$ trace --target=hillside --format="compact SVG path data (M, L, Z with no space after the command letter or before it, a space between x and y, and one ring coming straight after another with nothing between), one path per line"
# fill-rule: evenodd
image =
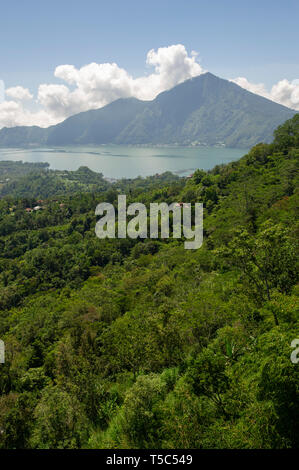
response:
M104 185L97 191L61 192L60 174L52 173L51 197L42 201L43 209L28 213L25 209L40 202L24 197L23 185L14 187L20 194L0 199L0 338L5 342L6 354L5 364L0 364L0 448L186 449L271 449L299 447L299 363L291 362L291 342L299 337L298 284L298 210L299 114L276 129L273 143L256 145L240 160L207 172L197 169L192 178L150 177ZM104 200L116 204L118 193L127 194L129 202L204 202L204 244L199 250L185 250L182 239L98 239L94 234L96 205ZM85 183L96 178L94 173L82 169L67 176Z
M247 148L259 142L270 142L275 128L280 124L294 115L295 111L247 91L233 83L215 76L210 73L206 73L185 82L159 95L152 101L141 101L134 98L120 99L100 109L84 112L71 117L59 124L45 129L34 127L3 128L0 132L0 147L14 147L30 145L46 145L53 146L82 144L106 144L110 143L121 144L169 144L188 145L193 144L212 145L223 144L229 147Z

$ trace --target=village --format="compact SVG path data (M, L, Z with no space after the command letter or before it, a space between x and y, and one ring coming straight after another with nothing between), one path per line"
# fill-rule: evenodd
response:
M31 213L47 209L47 207L42 199L36 201L36 205L33 205L33 207L27 207L23 210L27 213ZM65 208L65 204L57 200L53 201L53 202L58 204L61 209ZM9 209L9 210L12 215L15 211L17 207L18 206L11 206Z

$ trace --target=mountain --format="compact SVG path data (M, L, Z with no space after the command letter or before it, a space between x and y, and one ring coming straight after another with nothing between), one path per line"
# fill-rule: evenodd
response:
M273 130L280 124L294 115L295 111L247 91L232 82L217 77L209 72L181 83L172 89L159 94L153 101L141 101L135 98L119 99L100 109L79 113L54 126L44 129L35 126L27 127L3 128L0 132L0 146L51 145L49 146L99 144L176 144L183 145L198 144L213 145L221 143L229 147L249 147L261 141L271 142Z

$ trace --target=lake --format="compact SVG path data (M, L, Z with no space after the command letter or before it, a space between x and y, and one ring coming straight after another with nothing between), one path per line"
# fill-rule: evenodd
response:
M217 164L227 163L238 159L246 153L247 149L242 149L218 147L172 147L168 146L158 147L144 147L104 145L100 146L48 148L26 149L0 149L0 160L7 160L29 162L48 162L51 169L64 170L75 170L82 166L86 166L94 171L103 173L106 178L133 178L139 176L146 176L169 171L181 176L185 176L191 173L197 168L207 170L212 168Z

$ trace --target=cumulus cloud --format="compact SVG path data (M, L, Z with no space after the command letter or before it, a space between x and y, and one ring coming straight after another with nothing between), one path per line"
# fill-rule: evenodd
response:
M196 60L198 54L194 51L191 52L191 56L190 58L184 46L179 44L167 47L160 48L156 51L153 49L148 52L146 61L147 65L155 67L155 73L148 76L135 80L134 87L134 95L141 99L148 100L154 99L160 92L171 88L187 79L197 76L203 73L204 71L200 64Z
M28 89L21 86L15 86L17 87L12 87L5 90L5 94L11 98L15 100L25 101L30 100L34 97L33 96Z
M42 110L38 112L28 112L20 102L33 98L28 89L21 87L16 87L6 90L6 95L14 100L2 103L0 110L0 126L29 125L35 124L43 127L60 122L69 116L86 110L99 108L119 98L134 97L143 100L152 100L160 93L190 78L199 75L204 71L197 59L197 53L193 51L189 55L184 45L179 44L155 49L148 51L146 59L146 66L153 68L153 73L135 78L115 63L91 63L78 69L72 65L61 65L56 68L54 74L56 78L63 80L67 84L41 84L38 89L37 102Z
M256 83L251 83L244 77L238 77L236 78L229 81L231 81L235 83L241 87L251 92L268 98L267 93L267 91L263 83L259 83L255 84Z
M299 110L299 80L294 80L290 82L286 79L280 81L272 87L271 91L271 95L273 100L285 105L294 109Z
M171 88L187 79L202 74L203 70L201 66L196 60L196 56L194 52L189 56L184 46L179 44L160 48L156 51L153 49L148 52L146 60L147 65L154 68L154 73L134 79L125 69L121 68L115 63L105 63L101 64L93 63L84 66L78 69L71 65L62 65L57 67L55 71L55 77L62 79L69 85L76 85L73 91L63 85L40 85L38 93L38 101L58 118L68 116L78 112L101 107L119 98L129 97L133 96L142 100L152 100L161 92Z
M36 112L33 112L24 108L23 103L19 101L19 102L10 100L0 103L0 128L4 127L27 126L38 125L43 127L47 127L51 125L56 123L56 119L55 119L45 110L40 110Z
M0 128L5 127L23 126L40 125L44 127L47 127L56 122L46 109L41 109L35 112L30 111L24 107L24 102L27 102L33 99L33 96L28 89L20 86L12 87L5 90L4 87L3 81L3 97L13 98L8 100L6 99L0 100Z
M69 64L59 65L55 70L54 75L56 79L63 80L62 84L53 83L41 84L38 89L35 99L27 88L20 86L13 87L6 90L6 101L0 101L0 128L5 126L10 127L24 125L37 125L44 127L61 122L67 117L80 112L99 108L119 98L134 97L143 100L152 100L161 92L167 90L188 79L199 75L205 72L198 60L198 53L192 50L189 55L184 45L179 44L166 47L161 47L156 50L152 49L147 53L146 62L148 73L140 77L134 78L128 71L114 63L91 63L78 68ZM289 107L299 110L299 80L290 82L285 79L278 82L268 92L263 83L250 83L245 77L239 77L231 80L243 88ZM33 111L32 103L38 106L38 111Z
M299 80L297 79L290 82L286 79L280 80L277 84L273 85L270 91L267 91L264 84L260 83L251 83L244 77L239 77L231 80L233 82L245 89L259 95L283 105L299 111Z

